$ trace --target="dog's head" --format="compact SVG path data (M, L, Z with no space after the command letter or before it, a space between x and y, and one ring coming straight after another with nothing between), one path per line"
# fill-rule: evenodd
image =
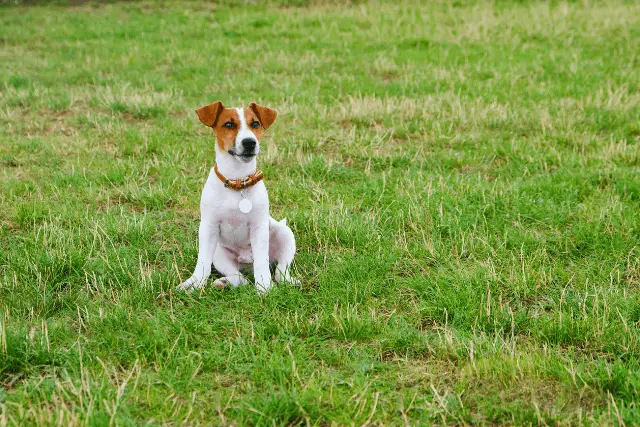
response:
M260 151L259 143L262 133L262 129L267 130L275 120L277 115L275 110L253 103L247 108L224 108L223 103L219 101L195 110L202 123L212 128L215 134L219 151L233 156L240 161L247 163L254 159Z

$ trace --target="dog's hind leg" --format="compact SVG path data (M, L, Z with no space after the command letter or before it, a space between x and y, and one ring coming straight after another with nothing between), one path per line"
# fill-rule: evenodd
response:
M215 280L213 286L217 288L223 288L229 285L236 287L247 283L247 281L240 272L237 257L237 255L226 249L218 245L214 254L213 260L213 264L217 271L221 273L224 277Z
M276 283L287 282L297 285L297 280L293 279L291 275L291 267L296 249L295 239L292 230L286 225L286 218L278 222L270 217L270 244L269 253L270 261L276 261L276 266L274 280Z

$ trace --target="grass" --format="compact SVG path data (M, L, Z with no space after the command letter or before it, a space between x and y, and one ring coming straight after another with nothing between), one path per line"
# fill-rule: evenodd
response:
M640 424L640 24L640 9L635 2L355 2L292 2L273 3L185 2L1 6L0 187L0 424L132 425L145 423L246 425L543 424ZM260 166L265 172L274 218L286 217L298 240L296 270L302 287L279 286L262 298L251 287L186 295L174 290L196 264L199 194L214 158L212 135L198 121L193 109L216 100L231 106L257 101L279 110L279 119L266 135Z

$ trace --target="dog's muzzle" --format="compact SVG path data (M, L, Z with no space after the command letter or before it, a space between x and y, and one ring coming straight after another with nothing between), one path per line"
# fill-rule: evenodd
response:
M256 149L257 143L256 139L250 138L244 138L241 142L241 144L243 148L243 152L252 153L254 153Z
M227 152L240 160L246 163L250 162L259 152L259 149L257 149L257 140L250 138L246 138L241 141L242 152L238 152L235 148L232 148Z

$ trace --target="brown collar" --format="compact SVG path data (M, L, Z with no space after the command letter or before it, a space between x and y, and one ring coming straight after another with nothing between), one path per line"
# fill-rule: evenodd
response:
M218 178L223 182L225 187L236 191L240 191L246 188L248 188L256 184L261 181L264 177L263 172L258 169L252 174L242 179L229 179L227 178L219 172L217 164L214 165L214 170Z

